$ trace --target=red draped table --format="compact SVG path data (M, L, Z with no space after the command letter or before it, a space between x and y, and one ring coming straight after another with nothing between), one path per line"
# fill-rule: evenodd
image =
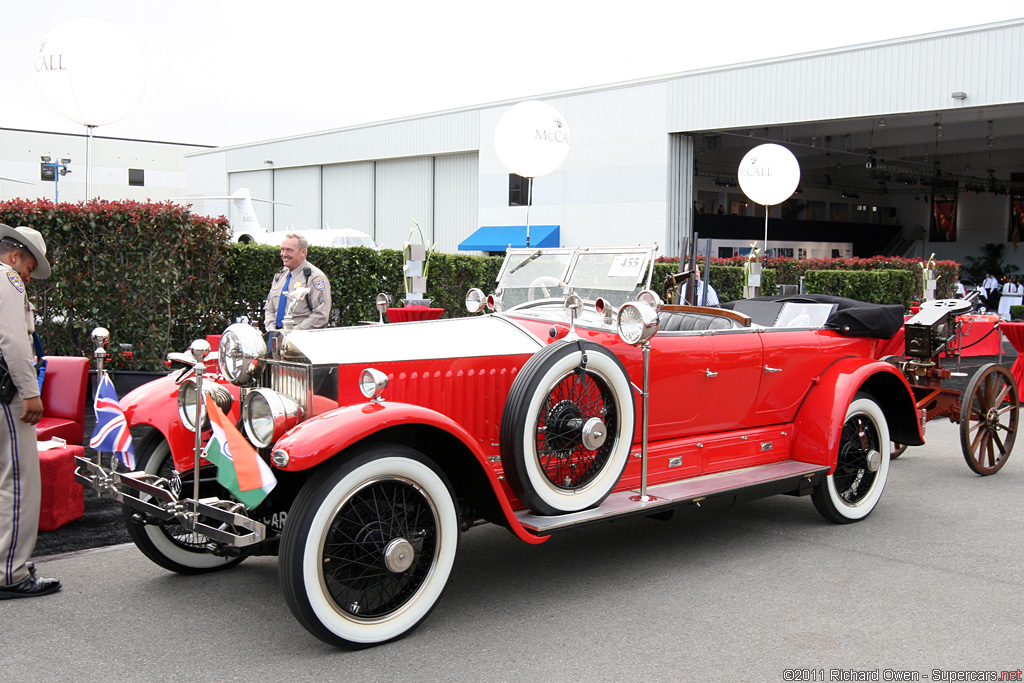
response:
M434 308L423 306L405 306L403 307L392 307L387 309L387 315L389 320L394 323L430 320L434 320L440 318L444 311L444 308Z
M1024 350L1024 323L1016 322L1002 322L1000 328L1014 349L1018 351L1018 355L1016 360L1011 368L1011 372L1019 387L1024 383Z

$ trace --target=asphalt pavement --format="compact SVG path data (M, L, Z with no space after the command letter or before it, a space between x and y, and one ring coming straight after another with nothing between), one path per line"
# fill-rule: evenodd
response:
M950 672L1018 671L1024 664L1022 613L1024 609L1024 526L1020 503L1024 487L1024 455L1016 454L996 476L974 476L962 459L957 426L939 420L928 425L927 446L910 450L892 464L886 491L872 516L844 527L824 522L808 499L779 496L724 510L680 514L671 520L629 519L566 532L537 547L524 544L499 527L483 526L465 532L451 582L438 607L417 631L397 642L357 652L338 651L309 635L292 617L284 601L275 558L252 558L229 571L192 577L167 573L127 545L38 560L40 573L62 579L64 591L48 597L0 602L0 680L153 681L314 680L321 681L740 681L845 680L922 680L984 680L948 677Z

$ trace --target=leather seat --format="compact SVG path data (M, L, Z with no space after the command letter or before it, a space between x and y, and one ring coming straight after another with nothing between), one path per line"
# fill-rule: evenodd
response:
M732 321L725 317L713 315L687 312L662 312L660 331L665 332L717 330L722 329L732 329L734 326Z
M88 381L89 359L82 357L47 356L47 361L41 397L45 413L36 427L38 440L44 441L54 437L64 439L68 445L82 445L84 436L85 407Z

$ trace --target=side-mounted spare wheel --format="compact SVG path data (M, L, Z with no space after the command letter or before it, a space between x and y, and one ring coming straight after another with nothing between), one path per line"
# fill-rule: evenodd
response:
M503 413L500 433L502 463L508 482L519 499L537 514L550 515L580 511L598 504L606 498L619 480L628 460L634 431L635 409L629 378L620 360L605 348L593 342L564 340L549 345L529 359L517 375L510 390Z

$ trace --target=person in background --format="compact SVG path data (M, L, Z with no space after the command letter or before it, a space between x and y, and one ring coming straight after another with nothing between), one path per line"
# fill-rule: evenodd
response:
M957 298L966 298L967 294L966 289L958 277L957 278L954 284L954 293Z
M709 284L706 285L701 279L700 272L700 267L694 270L694 279L696 283L696 296L694 300L694 305L720 306L720 302L716 290ZM688 286L684 285L682 293L682 300L686 301ZM704 292L706 287L707 293L707 298L705 303L704 299Z
M996 310L998 305L998 292L1000 288L999 282L992 273L987 273L982 285L984 292L985 305L988 310Z
M35 425L44 413L34 362L32 335L34 323L25 287L33 279L46 279L51 271L43 238L39 232L29 227L12 228L0 223L0 352L6 371L0 369L4 382L13 389L0 397L0 410L4 418L0 424L0 564L0 599L28 598L51 594L61 589L58 579L39 577L30 559L37 539L42 489Z
M324 273L306 260L308 242L304 237L296 233L288 233L282 242L280 252L283 268L275 274L265 305L265 329L269 331L282 329L287 303L286 293L307 285L311 291L297 302L292 312L294 329L319 329L327 325L331 308L330 283Z

